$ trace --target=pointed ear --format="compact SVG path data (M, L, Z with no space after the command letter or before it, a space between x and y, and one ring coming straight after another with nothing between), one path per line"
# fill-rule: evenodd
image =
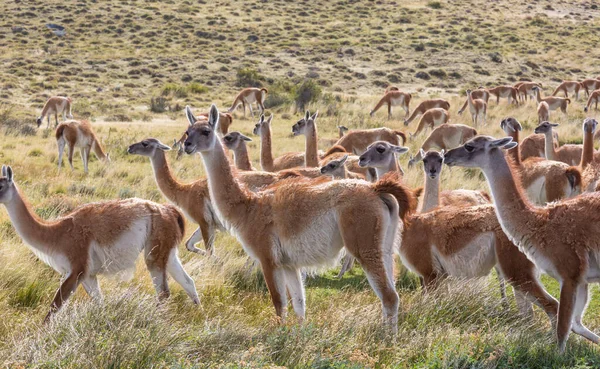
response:
M261 114L260 119L259 117L259 122L257 123L262 124L264 122L265 118L264 114Z
M519 145L518 144L517 142L511 142L509 143L502 148L508 150L513 148Z
M170 151L171 149L172 148L167 145L166 145L159 141L158 144L158 148L164 151Z
M443 148L440 152L440 156L443 158L444 158L445 152L445 151Z
M13 171L11 167L9 166L7 166L6 169L6 176L8 180L9 183L12 183L13 181Z
M5 177L7 176L6 171L6 166L4 165L2 165L2 169L1 174L4 178Z
M339 164L342 165L345 163L349 156L347 153L346 155L345 155L340 159Z
M516 124L516 127L517 131L522 131L522 125L520 124L521 123L515 120Z
M549 121L549 124L553 127L557 127L560 125L557 123L550 123Z
M492 148L503 148L507 145L512 142L512 137L507 137L499 139L498 139L491 141L490 140L489 147Z
M252 139L242 134L238 135L245 141L253 141Z
M314 121L318 116L318 111L317 111L309 118Z
M392 148L395 153L401 154L407 152L409 149L406 147L392 145Z
M305 114L305 115L304 119L307 120L310 118L310 114L308 110L307 110Z
M215 104L212 104L209 111L209 115L208 119L209 125L211 125L213 128L217 126L219 121L219 112Z
M273 119L273 114L271 114L266 123L268 124L272 124L271 123Z
M190 126L194 124L196 121L196 119L191 110L190 106L186 106L185 110L186 114L186 116L188 120Z
M426 154L422 148L420 148L419 151L421 157L424 158Z

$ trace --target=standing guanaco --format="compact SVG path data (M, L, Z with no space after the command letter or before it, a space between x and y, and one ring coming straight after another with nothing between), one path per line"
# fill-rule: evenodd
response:
M59 125L58 124L58 114L62 114L64 120L69 119L73 119L71 108L72 101L70 97L53 96L49 98L43 107L41 115L36 120L37 127L40 127L44 118L47 117L48 124L47 127L49 130L50 126L50 118L53 113L55 117L55 126Z

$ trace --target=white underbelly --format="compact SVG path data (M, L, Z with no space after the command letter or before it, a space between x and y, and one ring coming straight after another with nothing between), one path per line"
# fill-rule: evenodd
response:
M533 181L525 190L528 198L537 205L544 205L548 202L546 194L546 180L544 176L540 176L540 177Z
M434 245L432 248L432 259L434 263L434 267L440 274L444 274L455 277L468 278L480 277L488 275L491 269L495 266L496 262L495 254L494 233L490 232L478 236L470 242L458 252L452 255L448 255L444 256L440 254Z

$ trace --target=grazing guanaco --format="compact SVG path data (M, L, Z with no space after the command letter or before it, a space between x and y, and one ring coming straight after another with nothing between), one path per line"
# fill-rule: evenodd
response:
M104 150L93 130L89 122L85 120L80 121L72 120L68 120L57 127L55 134L58 146L58 168L61 168L65 145L69 146L68 160L72 170L74 169L72 161L73 159L73 153L76 147L80 148L80 152L84 167L84 172L88 173L88 162L91 151L93 151L97 158L110 163L110 156Z
M544 207L536 207L527 200L519 183L503 152L504 149L511 149L516 145L510 137L497 139L487 136L479 136L450 151L445 156L446 165L480 168L487 180L495 203L495 210L503 230L511 241L544 272L559 281L561 285L557 327L557 337L560 350L564 352L570 329L595 343L599 343L599 337L585 327L582 321L588 301L588 284L599 280L600 270L598 260L600 253L600 193L585 194L568 200L552 203Z
M507 151L507 155L511 156L514 169L519 171L521 184L529 200L538 205L544 205L549 202L557 201L561 199L573 197L581 193L582 174L579 168L558 161L548 160L538 157L532 157L522 160L518 146ZM509 117L502 120L500 125L506 135L512 137L514 143L519 143L519 132L523 130L521 125L514 117Z
M69 119L73 119L71 108L72 101L70 97L53 96L49 98L43 107L41 115L37 118L36 122L38 129L41 125L44 117L47 117L47 129L51 128L50 127L50 123L51 115L54 114L55 120L55 128L58 124L58 114L62 114L64 120Z
M589 96L588 100L585 107L584 108L584 112L588 112L589 109L594 102L595 105L594 110L598 111L598 103L600 99L600 89L597 89L592 92Z
M434 129L422 145L420 148L426 152L433 149L442 150L442 149L447 150L460 145L477 135L477 131L473 128L469 126L458 124L445 124ZM407 166L411 167L422 159L420 151L415 157L411 156Z
M440 125L448 123L449 117L449 112L442 108L434 108L426 111L422 116L418 126L414 133L408 133L411 140L418 135L425 129L428 127L432 129Z
M516 86L514 87L518 89L519 96L520 98L523 103L527 102L527 99L534 100L535 98L535 91L533 91L533 87L543 88L541 83L533 82L522 82L518 87Z
M290 294L294 311L302 323L305 316L305 295L300 270L305 267L315 267L334 262L343 247L361 262L369 282L381 301L384 321L396 333L399 299L394 286L393 255L400 236L399 222L404 220L413 208L415 202L411 192L398 182L398 178L386 177L373 184L358 180L330 181L311 180L299 181L291 179L270 190L252 194L241 185L229 165L223 148L215 133L215 127L218 122L218 109L212 104L208 122L197 121L188 107L186 111L190 125L185 143L186 154L200 153L208 176L210 194L218 214L226 226L236 237L250 256L259 261L278 317L285 322L287 310L286 291ZM361 227L356 227L356 220L360 218Z
M260 114L263 114L265 109L264 106L264 102L269 91L265 88L254 88L252 87L243 89L236 97L232 105L228 110L227 113L232 113L240 104L243 106L243 110L244 118L246 115L246 107L247 105L251 113L252 117L254 117L254 113L252 108L252 104L255 103L257 104L257 108L260 110Z
M582 88L583 90L583 87L581 83L577 81L563 81L554 91L551 96L556 96L559 92L563 92L565 96L565 98L569 98L568 93L574 93L575 97L575 100L579 100L579 93Z
M185 243L187 249L193 253L214 255L214 242L216 231L223 230L224 228L211 201L208 188L208 183L205 178L197 180L191 183L181 183L173 175L166 158L166 152L171 148L154 138L148 138L129 146L128 153L148 157L151 163L156 183L163 195L170 201L181 209L191 219L198 224L198 228ZM275 183L280 179L277 174L264 172L243 171L238 173L239 180L251 191L257 191ZM194 245L203 239L206 253Z
M478 99L473 99L471 90L467 90L467 100L472 119L472 122L476 128L478 125L478 120L482 118L484 126L486 123L487 108L487 104L484 100Z
M365 151L369 145L376 141L386 141L395 145L403 145L406 141L406 136L404 132L383 127L383 128L356 130L349 131L346 135L337 141L336 145L344 148L347 152L359 155ZM403 140L400 142L399 137Z
M252 165L249 156L247 148L246 143L252 141L252 139L240 133L240 132L235 131L227 134L223 137L223 142L226 148L233 152L235 165L237 169L245 171L251 171L256 170Z
M173 205L162 205L149 201L135 198L92 203L80 206L68 215L49 221L40 219L25 199L15 182L12 167L2 166L0 181L0 203L4 204L15 230L35 255L41 260L63 276L60 286L56 293L45 321L63 305L81 283L92 298L101 298L102 294L97 279L97 275L114 275L120 273L126 273L131 276L140 252L144 251L146 265L150 273L157 293L160 299L167 298L170 294L167 282L167 273L171 275L184 289L195 304L200 303L194 282L184 270L177 254L177 247L186 231L183 216Z
M518 105L518 93L517 89L512 86L507 85L503 86L498 86L487 90L490 94L496 96L497 105L499 103L501 98L507 98L509 104L513 103Z
M545 138L545 157L549 160L559 161L571 165L576 165L580 164L583 150L583 145L577 144L566 144L556 148L553 143L553 127L557 127L560 125L546 121L536 127L534 131L537 134L544 134Z
M398 90L391 90L388 88L385 94L376 105L369 113L372 118L376 111L380 109L383 105L387 104L388 110L388 119L392 119L392 106L400 106L404 109L406 118L409 114L409 106L412 95Z
M448 111L450 110L450 104L447 100L441 99L429 99L424 101L420 103L410 116L409 118L404 120L404 125L407 126L420 114L424 114L427 110L435 108L442 108Z
M586 79L581 82L581 84L585 91L587 96L589 97L591 93L592 92L598 89L600 89L600 80L596 79Z
M544 102L548 104L547 110L552 111L560 108L563 113L567 114L566 110L568 105L571 101L568 98L552 97L541 98L541 89L538 87L533 87L532 90L535 91L538 103ZM539 106L538 109L539 111Z
M489 100L490 95L486 88L481 87L477 88L479 89L473 90L471 91L471 95L473 99L478 99L482 100L487 104ZM458 113L460 116L463 112L468 106L468 95L467 98L464 103L460 110L459 109Z
M538 105L537 110L538 120L538 124L540 124L545 121L549 120L549 106L547 102L543 101L540 101Z
M387 87L384 93L387 93L391 91L400 91L400 89L396 86L395 86L392 85Z

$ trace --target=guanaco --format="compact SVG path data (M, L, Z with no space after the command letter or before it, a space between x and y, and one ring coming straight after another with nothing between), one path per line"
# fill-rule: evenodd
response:
M449 121L449 112L442 108L434 108L426 111L422 116L418 126L414 133L409 133L409 138L412 139L418 135L425 129L428 127L432 129L440 125L445 124Z
M467 90L467 100L473 123L476 128L478 125L478 120L482 118L483 119L483 123L485 126L486 122L487 108L487 104L484 100L478 99L473 99L471 90Z
M597 89L592 92L589 96L588 100L585 107L584 108L584 112L588 112L589 109L594 102L595 104L594 110L598 111L598 103L600 99L600 89Z
M579 144L567 144L560 146L557 149L553 144L553 128L558 127L559 124L544 121L534 129L535 134L544 134L545 138L545 159L559 161L571 165L576 165L580 164L583 150L583 145Z
M600 80L596 79L585 79L585 80L581 82L581 84L585 91L587 96L589 97L591 93L592 92L598 89L600 89Z
M548 104L547 110L552 111L560 108L563 113L567 114L566 110L571 101L567 98L553 97L554 96L543 98L541 96L541 89L537 86L532 88L533 91L535 91L538 103L544 102Z
M71 111L72 99L69 97L54 96L49 98L43 107L41 115L37 118L36 122L38 129L41 125L44 117L47 117L47 129L51 128L50 127L50 123L51 115L54 114L55 120L55 127L58 126L58 114L62 114L63 118L63 121L67 119L74 119Z
M575 97L575 101L579 99L579 93L582 88L583 90L583 87L581 83L576 81L563 81L554 91L551 96L556 96L559 92L563 92L565 96L565 98L569 98L568 93L574 93Z
M172 205L163 205L137 198L90 203L79 207L67 215L51 221L46 221L39 218L25 199L15 182L12 167L3 165L0 180L0 203L4 204L15 230L35 255L41 260L63 276L60 286L56 293L45 321L49 320L53 313L60 309L81 283L91 298L102 298L102 293L97 279L98 275L112 275L124 273L132 277L136 260L143 249L145 261L160 300L168 297L170 293L167 281L167 273L171 275L183 288L195 304L200 303L194 282L185 271L177 254L177 247L185 233L184 216Z
M477 135L477 130L469 126L458 124L445 124L435 128L424 142L421 147L426 152L435 149L440 150L444 149L445 150L456 147L467 141ZM407 166L411 167L422 159L420 150L414 157L410 155L410 159Z
M450 104L447 100L441 99L432 99L428 100L425 100L420 103L410 116L409 118L404 120L404 125L407 126L419 115L424 114L428 110L434 108L442 108L448 111L450 110Z
M509 104L513 103L518 105L518 93L517 89L512 86L506 85L504 86L498 86L487 90L492 95L496 96L496 101L498 105L501 98L507 98Z
M254 113L252 108L252 104L256 103L259 110L260 110L260 114L263 114L265 109L264 106L264 102L269 91L265 88L245 88L237 95L232 105L226 113L231 113L241 104L243 107L244 118L246 115L246 104L251 112L252 117L254 117Z
M336 146L341 146L348 152L357 155L362 154L367 148L371 144L376 141L386 141L395 145L403 145L406 141L406 136L404 132L383 127L381 128L354 130L350 131L343 137L337 141ZM401 138L402 142L398 139Z
M74 170L72 161L75 148L79 146L84 168L84 172L88 174L88 162L91 151L93 151L97 158L110 163L110 155L105 152L93 130L90 123L85 120L80 121L72 120L68 120L57 127L55 134L58 146L58 168L61 168L65 145L69 146L68 160L72 170Z
M233 116L229 113L220 113L220 117L218 131L223 135L227 135L229 128L233 122ZM183 154L183 143L186 137L184 133L179 140L174 139L174 143L171 149L177 150L177 154L176 159L179 160ZM208 113L202 113L198 115L199 119L208 117Z
M376 105L369 113L371 117L375 114L375 112L381 108L382 106L387 104L388 110L388 119L392 119L392 106L400 106L404 109L406 118L409 114L409 106L412 96L410 93L406 93L398 90L391 90L387 89L385 94Z
M479 89L473 90L471 91L471 95L473 99L478 99L482 100L487 104L489 100L490 95L486 88L481 87L477 88ZM459 109L458 113L460 116L463 112L468 106L468 96L460 110Z
M524 82L517 87L515 87L518 91L519 95L520 98L523 103L527 102L528 97L531 100L535 99L535 91L533 91L533 87L543 88L541 83L533 82Z
M302 323L305 316L305 295L300 269L304 267L315 267L335 261L343 247L361 263L371 285L382 302L384 322L396 333L399 298L394 286L393 255L400 236L399 224L414 208L414 196L394 177L386 177L373 184L358 180L330 181L312 180L298 181L293 178L269 190L253 194L241 186L229 165L223 148L215 133L215 127L219 119L217 106L211 105L209 122L197 121L190 109L186 108L189 124L188 135L184 145L187 154L200 153L207 172L210 193L219 217L240 242L247 253L260 262L265 280L277 315L281 321L285 321L287 309L286 291L290 294L294 311ZM356 227L356 218L361 218L361 227ZM369 213L368 217L360 216Z

